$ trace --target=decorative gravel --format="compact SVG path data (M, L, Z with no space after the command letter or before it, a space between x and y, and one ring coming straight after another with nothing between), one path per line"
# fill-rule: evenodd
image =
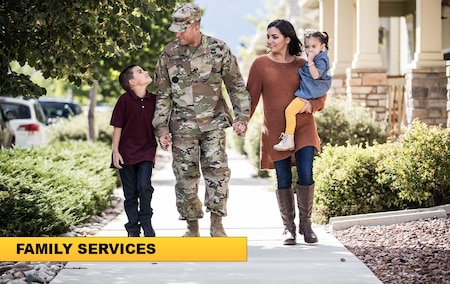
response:
M49 284L59 272L63 269L67 262L57 263L59 262L0 262L0 284ZM86 222L76 227L72 228L72 231L60 236L73 236L77 237L88 236L94 236L107 224L119 214L123 211L123 200L117 196L113 196L111 207L102 212L101 214L93 216Z
M345 230L333 231L332 234L350 251L356 256L384 283L415 283L450 284L450 218L426 219L392 225L374 226L354 226Z

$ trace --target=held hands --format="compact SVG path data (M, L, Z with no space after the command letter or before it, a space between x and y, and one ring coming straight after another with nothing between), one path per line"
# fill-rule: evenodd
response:
M167 133L159 137L159 141L160 145L163 150L167 151L172 142L172 138L170 133Z
M241 138L245 137L245 136L247 129L247 125L241 122L236 121L236 122L233 123L233 131Z

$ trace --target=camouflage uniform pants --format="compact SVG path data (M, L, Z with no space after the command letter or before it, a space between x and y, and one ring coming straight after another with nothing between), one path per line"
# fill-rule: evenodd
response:
M173 171L176 178L176 183L175 187L176 195L176 204L181 220L192 220L199 219L203 217L202 203L198 196L198 192L200 179L202 172L205 183L205 192L204 203L206 207L206 212L211 212L221 216L226 216L227 212L226 207L228 195L228 185L230 177L230 170L228 166L228 160L226 152L226 139L224 130L215 130L199 134L182 134L176 135L172 134Z

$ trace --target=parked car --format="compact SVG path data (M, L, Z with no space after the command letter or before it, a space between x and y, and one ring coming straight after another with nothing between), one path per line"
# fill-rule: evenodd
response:
M44 145L47 143L46 136L46 118L42 108L36 99L27 99L7 97L0 97L0 105L2 108L5 115L7 125L13 130L15 144L16 146L27 147L33 145Z
M1 105L0 106L0 148L10 148L15 143L14 139L14 133L11 128L10 128Z
M54 120L60 118L69 118L73 116L79 115L82 111L81 105L75 101L71 99L59 98L46 97L42 97L37 100L41 105L45 114L47 120L47 124L51 123L53 119Z

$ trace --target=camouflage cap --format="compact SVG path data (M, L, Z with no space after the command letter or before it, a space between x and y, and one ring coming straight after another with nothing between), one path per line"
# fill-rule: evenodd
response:
M170 31L175 32L183 32L192 24L201 20L201 13L200 8L196 5L191 3L187 3L180 6L173 12L172 17L173 22L169 28Z

